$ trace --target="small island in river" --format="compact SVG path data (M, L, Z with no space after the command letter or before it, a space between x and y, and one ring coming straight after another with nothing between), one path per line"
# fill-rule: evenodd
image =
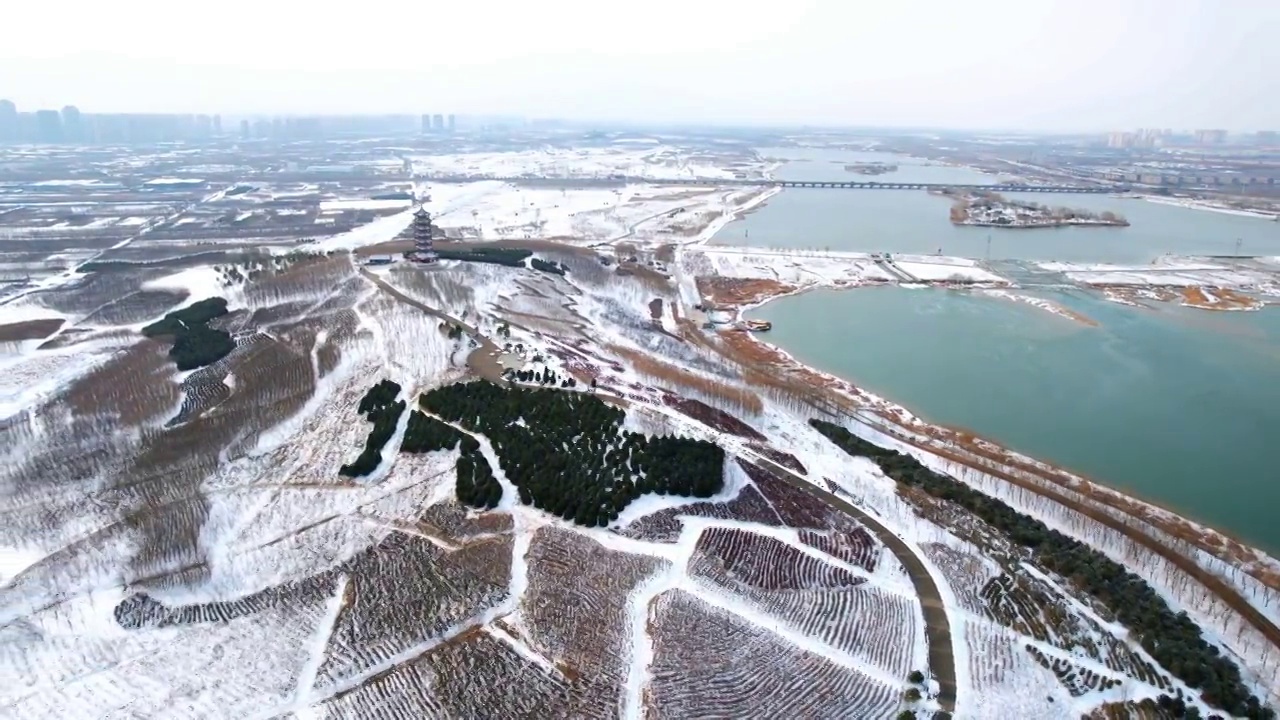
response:
M879 162L859 162L844 165L845 171L865 175L879 175L897 171L898 165Z
M950 217L953 224L989 227L1016 228L1033 228L1071 226L1128 226L1129 222L1122 216L1110 211L1095 213L1085 210L1062 207L1052 207L1032 202L1012 201L997 193L970 193L950 191L940 193L957 200L951 209Z

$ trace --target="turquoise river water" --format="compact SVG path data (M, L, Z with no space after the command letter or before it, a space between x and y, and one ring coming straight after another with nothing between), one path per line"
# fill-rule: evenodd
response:
M1044 290L1035 292L1099 322L1093 328L1021 303L961 291L880 287L840 291L820 290L771 302L750 314L775 324L766 338L810 365L845 378L901 404L930 421L968 429L1021 452L1059 464L1232 533L1280 556L1280 523L1274 522L1274 508L1280 505L1280 452L1280 309L1238 313L1213 313L1164 304L1155 309L1129 308L1084 290ZM1101 262L1145 262L1159 255L1231 253L1239 236L1245 253L1280 254L1280 223L1102 196L1036 196L1038 202L1115 210L1129 217L1132 227L986 231L950 225L947 202L920 191L793 190L782 192L761 209L726 228L715 240L723 243L896 252L937 252L983 258L990 234L992 259L1052 259ZM864 153L815 152L781 167L778 176L806 179L846 177L842 163L855 160L896 160L901 169L878 180L940 178L942 182L989 182L996 178L969 169L920 165L918 160Z

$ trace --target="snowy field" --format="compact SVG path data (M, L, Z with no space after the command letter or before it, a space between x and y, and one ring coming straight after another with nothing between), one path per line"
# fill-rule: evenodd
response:
M1148 265L1129 265L1062 263L1038 263L1041 269L1062 273L1069 279L1084 285L1103 286L1159 287L1215 287L1280 296L1280 272L1269 270L1266 257L1259 259L1256 267L1243 262L1202 261L1195 258L1163 257Z
M837 287L879 282L915 282L1008 284L1007 280L979 266L976 261L959 257L895 255L888 261L866 253L752 248L708 245L686 250L682 255L683 271L692 275L744 279L771 280L794 287Z
M690 157L688 153L669 146L635 148L623 147L570 149L556 148L506 152L419 156L411 157L414 173L422 177L441 176L461 176L479 178L506 178L528 176L563 178L604 178L612 176L667 181L696 178L733 181L735 173L717 165L713 160ZM757 171L765 166L759 165Z
M430 186L431 201L426 208L434 212L437 225L462 238L484 240L521 239L553 239L575 244L598 244L625 240L636 244L705 242L734 214L757 201L765 193L757 190L712 189L697 187L630 185L619 188L583 189L557 189L526 187L491 182L451 186Z
M493 265L447 263L430 271L396 265L363 274L347 255L274 262L236 274L202 265L137 279L136 293L165 294L171 307L217 293L230 298L239 350L209 368L182 375L135 335L138 321L93 326L107 337L54 352L23 346L23 360L74 357L65 367L21 372L28 390L4 397L23 418L0 429L8 442L0 460L0 510L10 518L0 531L0 671L13 680L0 689L0 700L13 718L116 716L121 710L186 717L348 717L388 711L400 716L517 717L539 709L565 717L786 716L789 708L814 717L891 717L908 707L925 714L940 707L938 678L930 676L927 625L915 584L900 556L868 530L875 522L922 562L951 621L958 717L1078 717L1107 702L1157 697L1164 690L1145 669L1151 661L1061 585L986 545L960 538L955 525L919 513L870 462L844 456L805 422L811 410L782 396L755 400L712 390L717 385L758 393L717 353L674 337L675 324L651 320L648 302L678 295L581 259L564 277ZM469 511L453 501L455 451L400 454L406 422L398 424L373 475L353 483L335 472L359 452L369 425L354 412L361 394L381 377L399 382L403 399L467 375L468 339L448 337L421 305L464 320L492 338L510 319L509 337L527 369L595 372L601 391L627 400L627 428L710 440L726 450L724 489L706 500L646 495L605 528L584 529L522 504L491 443L475 438L505 493L494 512ZM834 254L820 258L699 246L685 252L714 270L801 283L885 282L892 277L870 255ZM868 512L865 524L796 488L806 482ZM488 194L464 187L439 201L443 216L483 203ZM792 481L752 465L781 451L804 467ZM931 258L901 260L967 272L981 270L969 261ZM8 311L11 318L36 319L51 311L32 299ZM694 414L669 404L673 393L702 402L710 410ZM56 313L78 326L101 312L89 309ZM632 365L635 357L658 358L683 373ZM748 429L726 430L714 412L729 413ZM172 501L155 505L136 483ZM918 687L906 680L913 669L928 676Z
M452 239L485 241L504 240L552 240L579 245L595 245L625 241L639 245L704 243L737 214L767 199L773 190L639 185L592 189L573 188L561 189L530 187L494 181L451 184L419 184L418 192L429 199L423 205L433 215L433 222ZM354 249L393 240L412 222L410 209L340 234L321 239L315 246L325 250Z
M397 239L412 221L408 209L312 244L221 266L199 260L62 275L0 308L0 324L62 320L47 337L0 343L0 678L4 717L344 718L349 717L860 717L930 716L945 703L929 640L942 637L925 607L941 607L948 620L956 718L1077 718L1107 705L1178 693L1211 712L1066 579L1044 573L969 514L909 497L871 461L843 454L806 421L817 412L791 391L747 381L753 371L716 349L725 336L691 334L675 315L696 277L770 282L790 290L883 283L961 284L1053 312L971 259L724 247L706 244L717 229L771 192L738 187L714 159L648 146L412 158L428 208L451 239L556 239L576 245L678 245L672 277L625 275L587 254L539 249L539 256L567 263L567 275L451 260L426 270L406 263L365 269L344 251ZM380 379L394 380L410 408L422 392L475 375L499 351L508 367L571 376L626 411L624 430L705 440L724 449L723 488L709 499L644 494L605 527L584 528L524 504L491 440L472 435L504 495L491 512L456 502L458 450L402 453L409 413L396 424L372 474L353 480L336 472L362 451L371 425L355 411L362 395ZM1091 520L978 470L904 442L867 412L896 413L910 434L926 428L882 399L861 393L864 418L842 420L859 436L903 451L1069 536L1096 543L1205 628L1207 637L1243 667L1246 682L1269 702L1278 653L1189 576ZM177 373L163 343L141 338L139 329L174 309L214 295L227 298L230 314L216 321L237 343L232 353L205 368ZM1181 259L1152 267L1042 265L1073 279L1147 274L1217 284L1269 277L1264 259L1253 270ZM677 183L563 190L485 181L431 185L431 175L640 177ZM1203 552L1195 561L1225 578L1275 621L1278 595ZM344 195L323 209L405 209L405 201L371 201ZM449 337L448 325L466 323L478 336ZM692 177L724 180L720 187L678 185Z

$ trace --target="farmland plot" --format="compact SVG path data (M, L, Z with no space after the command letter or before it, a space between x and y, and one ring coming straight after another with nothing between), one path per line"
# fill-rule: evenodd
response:
M850 531L836 531L821 533L810 530L801 530L798 535L801 542L847 563L864 568L869 572L874 571L882 549L873 539L867 531L860 527Z
M598 717L583 712L582 707L588 707L601 699L584 697L584 692L529 660L510 646L481 631L460 642L446 644L426 659L433 672L433 681L446 718L519 718L531 720L548 717L579 718Z
M993 562L976 553L964 553L949 546L938 543L923 543L921 547L926 557L940 570L955 596L961 608L972 613L983 614L986 606L981 594L987 583L999 574L999 567Z
M814 590L847 588L860 584L863 579L843 569L811 556L777 539L738 529L713 527L703 530L689 564L689 574L694 577L705 578L727 589L748 593L757 590Z
M739 459L738 463L785 523L789 526L797 528L810 528L823 531L832 530L847 533L855 533L863 529L856 521L801 490L795 488L769 470L756 464Z
M715 585L790 627L896 677L905 677L912 669L914 647L923 633L914 597L897 594L866 584L864 579L779 540L736 529L712 527L703 531L689 564L690 577Z
M480 629L471 629L375 676L348 691L339 693L319 706L325 717L340 719L400 720L404 718L507 718L578 717L568 710L580 695L562 679L547 673L506 644L496 640Z
M741 718L810 717L817 718L889 717L897 706L897 689L866 676L852 664L838 662L810 649L792 644L768 630L711 605L684 591L675 590L663 594L656 599L651 617L654 639L650 716L660 718L716 717Z
M80 321L83 326L107 326L130 325L146 322L161 317L178 306L189 296L185 293L165 290L140 290L120 297L99 307L87 315Z
M633 538L654 542L675 542L679 537L683 524L679 518L685 516L759 523L767 525L781 525L776 514L753 485L748 484L741 488L736 497L731 500L722 502L696 502L664 509L641 517L620 530L620 534ZM726 470L731 466L726 463Z
M389 660L423 641L442 636L451 628L480 614L506 597L511 550L511 538L497 538L449 553L422 538L398 533L386 538L377 548L363 554L349 565L348 597L334 625L324 661L317 670L317 687L338 682Z
M569 707L569 716L601 718L614 716L629 672L628 597L638 584L668 564L659 559L613 552L574 532L544 526L534 536L528 555L529 587L519 609L520 621L527 631L530 645L549 659L565 675L574 679L573 686L582 693Z

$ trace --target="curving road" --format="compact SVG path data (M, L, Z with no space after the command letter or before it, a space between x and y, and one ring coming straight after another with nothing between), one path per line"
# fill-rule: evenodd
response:
M939 684L938 703L945 712L954 714L957 692L953 643L949 620L940 591L924 563L900 536L891 531L872 516L836 495L820 488L786 468L779 465L766 458L758 456L757 462L796 488L825 503L851 516L873 533L895 556L904 566L920 601L925 623L930 671Z

